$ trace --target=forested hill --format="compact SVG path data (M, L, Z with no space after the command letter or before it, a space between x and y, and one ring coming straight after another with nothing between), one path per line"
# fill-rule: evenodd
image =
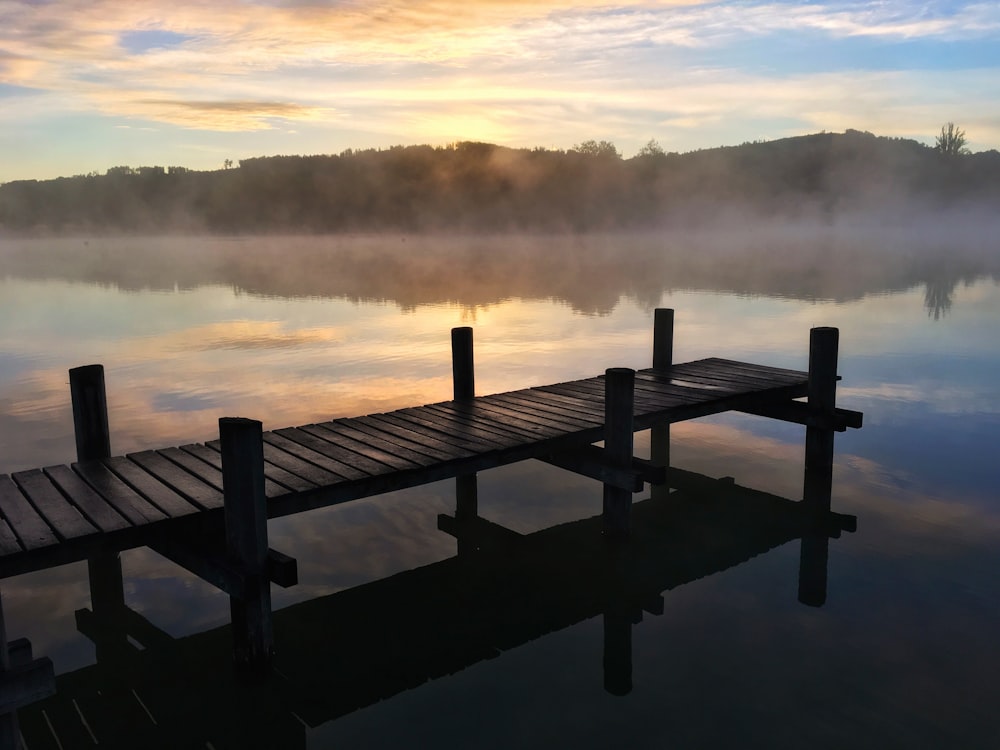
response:
M945 154L917 142L849 131L843 134L826 133L677 154L665 153L652 143L633 158L623 159L611 143L590 141L568 151L515 149L468 141L445 147L417 146L351 151L325 156L285 156L245 159L234 168L198 172L178 167L113 167L105 173L42 181L27 180L0 184L0 232L215 232L226 233L454 230L458 231L579 231L697 224L755 216L829 219L843 212L876 211L890 217L942 207L1000 206L1000 153Z

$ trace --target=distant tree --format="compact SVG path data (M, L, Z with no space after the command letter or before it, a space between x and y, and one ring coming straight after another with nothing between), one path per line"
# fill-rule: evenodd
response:
M228 170L232 168L233 164L233 160L228 158L224 160L223 164L223 168Z
M608 157L619 159L621 158L617 148L612 142L604 140L599 141L591 140L587 140L574 146L572 150L579 153L593 156Z
M637 156L642 157L652 157L663 156L665 152L658 142L654 139L650 139L646 144L639 149Z
M966 132L958 128L954 123L950 122L947 125L942 127L941 132L937 137L935 147L938 152L947 156L953 156L971 153L966 144Z

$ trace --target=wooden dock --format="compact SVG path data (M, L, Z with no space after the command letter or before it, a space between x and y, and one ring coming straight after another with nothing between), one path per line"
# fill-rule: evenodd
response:
M222 417L219 440L117 456L111 454L103 368L97 364L70 371L78 462L0 475L0 578L84 559L88 560L94 609L120 606L124 599L119 552L147 545L227 592L232 602L234 648L238 664L266 673L274 646L269 584L292 585L297 578L295 560L267 547L267 520L452 477L458 478L458 518L475 515L475 473L525 459L539 459L598 480L604 485L603 534L609 539L628 540L632 496L648 484L663 484L668 463L670 423L730 411L741 411L806 425L805 501L828 511L834 432L861 425L861 414L835 407L837 329L812 329L808 373L712 357L679 365L672 362L673 310L656 310L653 340L653 367L637 371L615 367L596 377L484 396L475 395L471 328L452 330L454 399L424 406L264 432L256 420ZM633 457L633 433L653 427L654 462ZM13 664L3 664L0 685L13 679ZM46 672L44 659L30 661L36 678Z

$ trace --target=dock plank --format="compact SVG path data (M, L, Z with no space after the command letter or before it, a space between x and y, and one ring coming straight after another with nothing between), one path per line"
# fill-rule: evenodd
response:
M103 463L99 461L75 462L72 467L89 485L135 525L160 521L169 516L128 485Z
M427 435L423 435L408 428L388 421L379 421L370 416L351 419L352 427L377 437L382 437L400 445L422 452L441 460L448 460L475 455L477 453L465 447L452 444Z
M331 428L332 423L319 423L321 424L303 426L298 429L337 445L360 456L369 461L382 464L390 469L403 470L417 468L419 464L386 451L379 446L360 441ZM382 474L392 472L383 470Z
M49 478L62 492L80 510L90 523L103 532L110 532L130 527L132 523L111 505L67 465L47 467L44 472Z
M52 527L61 540L73 539L99 533L99 529L90 523L74 505L70 504L45 473L38 468L13 474L12 477L31 503Z
M349 466L370 476L377 476L382 475L392 470L390 466L379 461L354 452L335 443L335 438L327 440L328 434L314 434L308 430L306 427L286 428L275 430L273 434L279 436L345 465Z
M151 450L128 454L129 459L203 510L220 509L223 505L223 496L221 491L177 465L159 452Z
M515 432L485 427L459 418L428 406L398 410L392 413L398 417L426 425L430 428L451 434L459 438L467 435L502 448L506 448L520 444L525 436Z
M6 556L16 554L24 550L20 544L15 533L6 520L0 518L0 556Z
M170 486L164 483L125 457L113 457L102 461L110 470L136 492L171 518L182 517L197 512L201 509Z
M9 475L0 475L0 508L3 512L4 519L8 522L25 550L32 550L55 544L58 540L53 530L22 493Z
M387 423L414 434L425 440L431 440L455 447L471 449L472 453L482 453L500 449L505 446L501 440L487 440L469 433L458 434L429 426L426 420L408 419L396 412L373 415L370 418L374 424Z
M265 442L329 471L347 481L365 478L369 475L354 466L332 458L314 449L274 432L264 432L263 437Z
M196 443L180 446L180 450L210 465L219 471L221 478L222 463L221 452L210 445ZM265 495L270 498L286 494L289 490L283 485L278 483L270 474L277 473L280 480L280 472L269 472L265 465Z

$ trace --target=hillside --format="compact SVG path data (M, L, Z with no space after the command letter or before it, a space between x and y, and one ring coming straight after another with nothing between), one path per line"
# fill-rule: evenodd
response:
M1000 200L1000 152L946 156L917 142L849 131L842 134L826 133L676 154L650 146L634 158L622 159L612 144L588 142L572 150L518 149L465 141L446 147L416 146L344 152L338 155L262 157L242 160L236 168L200 172L177 167L113 167L105 173L42 181L18 181L0 185L0 231L80 233L191 232L252 233L391 231L582 231L693 225L750 217L831 219L843 213L863 212L896 217L937 208L996 206Z

